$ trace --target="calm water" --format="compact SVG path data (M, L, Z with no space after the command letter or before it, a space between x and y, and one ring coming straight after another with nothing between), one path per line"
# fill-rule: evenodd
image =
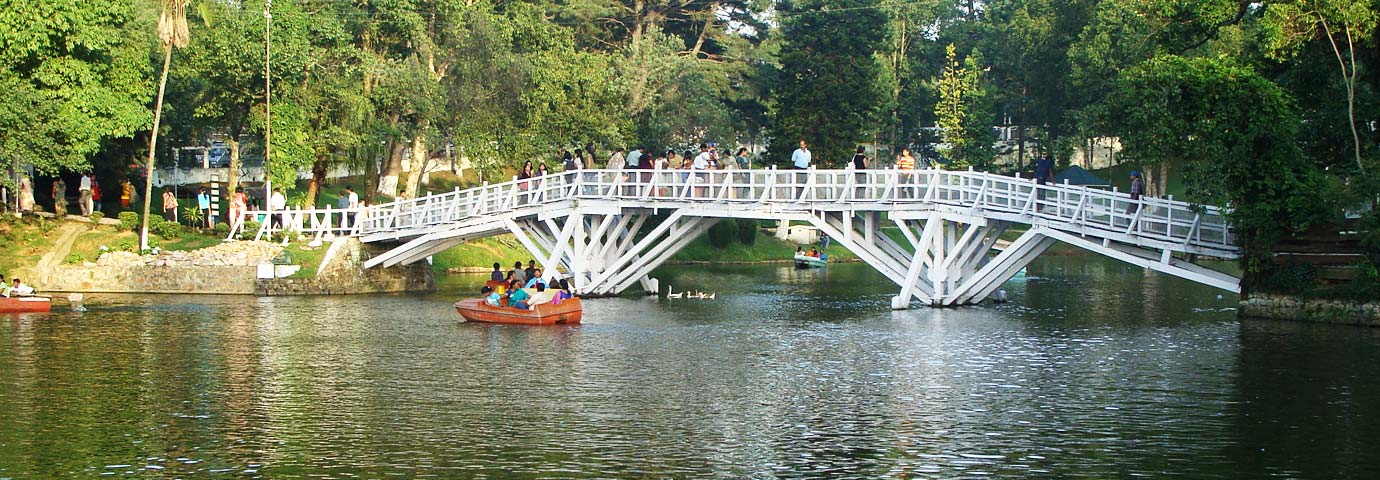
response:
M529 328L461 323L449 304L481 279L449 278L436 295L311 298L176 296L91 296L88 312L0 317L0 478L95 477L100 475L363 478L667 478L1067 478L1179 477L1184 478L1375 478L1380 475L1380 330L1238 320L1215 291L1094 257L1049 257L1007 286L1013 302L997 307L892 312L887 306L894 287L862 265L836 265L823 272L768 266L667 268L662 283L719 293L714 302L633 298L588 301L581 327Z

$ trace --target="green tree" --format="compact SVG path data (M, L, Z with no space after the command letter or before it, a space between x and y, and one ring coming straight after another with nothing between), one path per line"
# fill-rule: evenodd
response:
M942 139L948 145L942 153L950 158L949 169L984 168L989 166L994 153L993 149L992 118L988 94L982 85L980 55L976 53L968 56L960 67L955 46L951 43L946 49L947 63L936 88L939 98L934 111L942 134Z
M881 114L887 102L887 92L882 82L884 65L877 53L884 52L889 20L877 0L847 0L841 1L804 0L797 2L782 2L780 9L784 42L781 57L782 70L779 84L774 91L775 101L768 161L785 165L798 139L804 139L812 144L814 162L819 165L839 166L849 158L854 147L882 124Z
M0 96L0 156L12 168L29 165L41 173L57 173L60 169L83 170L90 166L90 158L99 152L105 140L130 137L147 126L153 115L147 107L151 85L147 46L154 34L152 19L137 15L148 5L143 2L57 2L38 0L13 0L0 2L0 89L6 93Z
M1125 72L1111 106L1119 113L1110 128L1121 138L1125 156L1137 161L1182 161L1186 168L1189 200L1230 207L1233 230L1246 250L1243 262L1248 274L1247 283L1268 269L1274 245L1292 233L1306 230L1310 224L1332 218L1319 192L1323 190L1318 170L1303 157L1296 141L1300 121L1286 92L1250 69L1223 57L1191 58L1168 55L1153 58Z
M1265 11L1266 41L1268 52L1276 58L1287 58L1297 54L1307 42L1317 39L1325 40L1336 60L1337 70L1346 93L1348 122L1351 132L1356 170L1366 172L1362 151L1362 143L1356 112L1358 68L1357 61L1357 44L1366 41L1374 34L1380 14L1374 0L1291 0L1268 3Z

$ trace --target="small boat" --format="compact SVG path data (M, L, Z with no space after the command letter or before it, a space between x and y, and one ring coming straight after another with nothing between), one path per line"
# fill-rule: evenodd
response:
M827 256L823 255L817 257L801 254L795 256L794 260L797 268L819 268L824 267L827 263Z
M468 321L505 324L530 325L580 324L582 316L582 306L579 298L564 299L560 304L545 303L537 305L529 310L524 310L507 307L497 307L489 305L482 299L463 300L454 304L459 314Z
M0 297L0 313L51 312L51 298L43 296L22 296L20 297Z

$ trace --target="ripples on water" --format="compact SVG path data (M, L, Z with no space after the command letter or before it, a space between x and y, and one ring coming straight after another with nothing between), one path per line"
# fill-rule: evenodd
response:
M1372 330L1256 322L1239 324L1215 291L1112 263L1083 257L1043 259L1007 287L1014 302L996 307L891 312L887 307L894 287L861 265L835 265L824 271L768 267L667 268L662 283L719 293L715 301L626 298L588 301L584 326L532 328L460 323L449 303L483 279L448 279L436 295L309 298L91 296L89 312L7 317L0 329L0 477L225 475L254 477L631 478L978 478L1241 477L1368 478L1377 471L1374 447L1380 392L1371 376L1380 342Z

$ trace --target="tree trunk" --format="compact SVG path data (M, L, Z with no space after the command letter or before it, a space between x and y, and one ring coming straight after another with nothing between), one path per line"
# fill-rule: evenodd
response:
M327 170L326 155L319 155L315 160L312 167L312 177L309 183L306 198L306 202L309 208L313 208L317 203L317 197L326 178Z
M162 69L155 109L155 118L150 137L148 156L146 166L146 175L141 222L140 239L140 249L145 250L149 248L148 237L148 228L151 199L153 188L152 184L155 167L156 144L161 120L161 114L173 46L168 42L165 46L165 56Z
M420 181L427 167L427 161L429 156L426 146L426 138L424 134L418 133L412 140L411 145L410 166L404 190L402 194L404 198L417 198L417 194L420 186ZM425 122L423 122L422 129L425 129Z
M1021 107L1018 115L1016 129L1017 127L1017 150L1018 154L1017 161L1017 171L1024 171L1025 150L1025 130L1026 100L1025 98L1028 93L1028 86L1022 85L1022 98Z
M379 170L381 159L381 154L380 147L376 146L370 146L367 153L370 157L366 164L365 178L367 183L365 194L364 202L370 205L374 204L375 196L380 186L379 181ZM386 145L382 150L391 150Z
M1169 174L1169 169L1168 162L1162 162L1160 166L1159 179L1159 184L1155 195L1161 197L1165 196L1167 193L1167 186Z
M227 142L230 158L227 176L227 193L233 195L239 187L240 176L239 172L241 167L240 146L238 139L238 133L232 130L231 137Z
M398 178L402 169L403 154L406 146L403 142L393 141L390 145L388 156L381 175L379 181L377 192L390 197L396 197L398 193Z

